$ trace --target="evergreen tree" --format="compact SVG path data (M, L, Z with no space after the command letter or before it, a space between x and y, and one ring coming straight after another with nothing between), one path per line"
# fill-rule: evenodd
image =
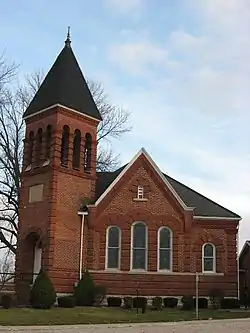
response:
M31 296L30 300L32 308L43 309L48 309L52 307L56 300L56 293L52 282L45 271L41 269L35 281L31 290Z

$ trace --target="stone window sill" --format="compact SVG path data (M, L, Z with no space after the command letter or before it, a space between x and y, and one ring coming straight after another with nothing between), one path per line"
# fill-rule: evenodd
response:
M140 202L144 202L148 201L148 198L133 198L133 201Z

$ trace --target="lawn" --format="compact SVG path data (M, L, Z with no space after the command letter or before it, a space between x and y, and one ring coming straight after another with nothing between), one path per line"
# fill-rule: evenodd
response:
M149 322L155 322L193 320L195 319L195 311L185 311L174 309L165 309L161 311L152 311L148 310L145 314L141 314L137 315L135 309L131 312L118 308L105 308L77 307L69 309L61 308L54 308L50 310L38 310L27 308L0 309L0 325L50 325L91 324L114 323ZM250 313L246 312L212 311L214 310L200 310L200 319L210 319L243 318L250 317Z

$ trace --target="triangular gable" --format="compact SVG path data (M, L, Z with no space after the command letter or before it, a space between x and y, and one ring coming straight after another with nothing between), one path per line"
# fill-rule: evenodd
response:
M158 167L150 156L144 148L141 148L140 150L134 157L119 174L107 188L97 200L95 203L96 207L106 196L113 188L126 173L140 156L143 155L147 160L159 176L162 181L167 187L176 199L183 209L189 211L193 211L195 207L188 207L180 197L168 181L163 175L159 168Z

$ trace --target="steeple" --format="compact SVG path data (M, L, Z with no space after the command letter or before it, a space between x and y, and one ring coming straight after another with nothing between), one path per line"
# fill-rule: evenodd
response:
M65 46L67 47L71 47L70 32L70 27L68 27L68 31L66 40L65 41Z
M102 119L81 70L71 47L70 32L70 28L68 28L67 38L66 38L64 47L56 59L53 65L45 78L36 94L24 114L24 118L30 117L38 112L50 107L58 104L67 108L69 108L98 120Z

